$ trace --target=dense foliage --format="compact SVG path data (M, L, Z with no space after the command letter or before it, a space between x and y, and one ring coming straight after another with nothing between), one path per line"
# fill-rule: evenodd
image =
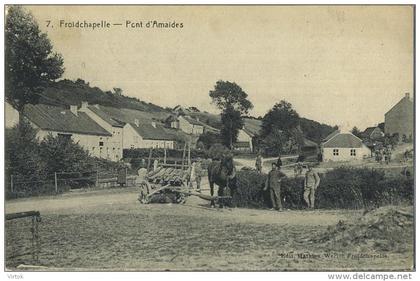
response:
M321 143L321 141L331 133L339 128L336 126L331 126L324 124L308 119L304 118L300 118L299 122L300 126L301 129L305 137L317 143Z
M222 140L220 134L213 133L213 132L208 131L203 134L199 136L197 143L197 148L206 149L210 149L210 147L214 144L218 143L222 143Z
M46 33L42 33L37 23L31 14L20 6L10 6L7 10L5 28L5 91L7 99L18 111L22 111L25 104L32 103L37 103L39 99L39 95L50 82L60 78L64 71L62 56L53 52L53 47Z

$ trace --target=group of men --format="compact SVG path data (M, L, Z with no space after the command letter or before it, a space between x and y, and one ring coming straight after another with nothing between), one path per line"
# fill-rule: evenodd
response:
M281 186L282 182L286 176L281 170L282 162L279 155L278 161L272 163L272 168L267 177L264 188L264 191L268 191L269 193L271 204L273 210L282 211L283 209L282 201ZM315 194L316 190L320 183L320 178L317 172L314 171L310 165L305 173L304 180L304 192L303 196L308 208L313 209L315 205ZM258 172L261 173L262 171L262 160L261 155L258 155L256 161L256 167Z

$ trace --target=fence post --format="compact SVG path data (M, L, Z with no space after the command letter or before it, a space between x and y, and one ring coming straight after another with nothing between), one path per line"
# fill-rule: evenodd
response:
M96 178L95 187L98 187L99 181L99 172L97 169L96 174Z
M166 150L166 146L165 144L164 151L164 164L166 164L167 153Z
M57 173L56 172L54 173L55 177L55 191L57 195L58 192L58 188L57 177Z
M126 166L125 169L125 185L127 188L128 184L128 174L127 176L128 172L128 168Z
M11 175L11 193L13 193L14 192L13 187L13 175Z

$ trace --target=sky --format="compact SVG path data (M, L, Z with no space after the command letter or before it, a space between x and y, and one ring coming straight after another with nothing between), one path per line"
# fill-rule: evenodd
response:
M124 95L130 96L165 107L172 107L176 105L195 106L202 110L218 113L208 94L218 80L226 80L238 83L247 94L254 107L250 115L263 116L275 103L284 99L291 103L301 116L348 130L355 126L361 129L384 122L384 114L408 92L413 96L413 7L407 6L162 6L28 6L43 31L47 33L56 51L64 56L65 72L62 78L73 79L80 78L104 90L110 90L114 87L122 88ZM103 20L111 23L111 27L106 29L71 28L60 26L60 20L69 23L79 21L95 22ZM146 28L145 24L150 21L182 23L183 28ZM144 23L142 28L126 27L126 21Z

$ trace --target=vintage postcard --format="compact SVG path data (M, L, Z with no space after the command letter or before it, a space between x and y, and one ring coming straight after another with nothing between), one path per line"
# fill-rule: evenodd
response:
M4 29L5 43L5 152L4 190L5 194L5 271L372 271L401 271L394 279L406 279L415 270L414 121L414 39L415 5L351 5L347 6L285 5L6 5Z

